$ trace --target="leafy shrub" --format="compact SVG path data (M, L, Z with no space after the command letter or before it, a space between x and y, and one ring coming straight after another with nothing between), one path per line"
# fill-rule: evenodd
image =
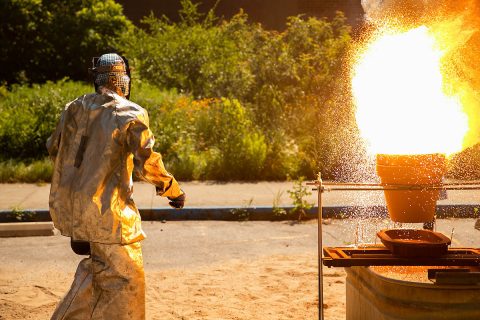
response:
M313 177L320 169L326 178L334 178L343 174L339 169L348 164L355 149L355 141L351 138L356 136L348 84L342 81L343 57L350 40L349 29L340 13L334 20L297 17L290 18L284 32L265 31L260 25L248 22L248 17L241 12L229 20L219 20L211 12L205 15L199 14L191 0L182 0L181 21L176 24L164 18L145 18L146 30L132 28L115 5L108 1L102 4L95 0L86 1L92 6L80 8L79 0L68 4L48 4L26 0L28 18L11 17L35 22L34 14L42 6L53 15L54 10L74 11L81 20L72 28L68 18L63 27L73 31L83 23L93 24L75 36L88 38L78 42L88 48L113 42L129 57L136 69L133 75L132 100L149 110L151 128L156 137L156 149L162 153L167 167L181 179L208 179L231 180L285 179L289 176ZM82 94L93 91L90 85L63 80L56 83L48 82L44 85L0 87L2 117L0 121L0 146L4 151L0 159L42 159L46 156L45 141L53 130L61 109L67 102ZM119 19L118 33L110 28L111 15ZM38 24L32 23L33 33L43 22L44 16L40 14ZM100 16L95 23L89 20L92 15ZM54 78L62 73L50 74L45 72L45 76ZM112 37L99 37L101 30ZM55 50L66 43L55 42ZM62 55L62 61L74 61L69 58ZM56 61L45 62L56 67ZM61 66L72 72L71 66ZM19 4L12 0L8 5ZM104 13L111 6L111 13ZM74 65L85 70L86 66ZM56 59L54 54L48 58Z
M58 1L18 0L5 0L0 2L0 21L2 21L0 28L0 66L0 83L5 81L9 83L28 82L43 82L47 80L57 80L67 76L73 79L82 80L87 80L87 71L92 57L114 49L111 44L114 40L134 26L123 14L121 5L112 0L80 0Z
M226 99L208 99L194 100L190 97L180 94L175 96L171 94L162 96L166 99L156 101L145 99L147 95L143 95L143 87L154 96L160 97L162 93L155 94L155 89L148 85L142 85L139 103L150 101L150 104L143 104L149 112L151 129L155 133L157 149L162 153L169 169L181 179L210 179L227 180L232 179L253 180L259 178L265 165L267 146L264 136L253 124L248 110L238 100Z
M287 191L289 195L293 202L293 207L290 211L290 213L298 216L299 221L305 218L307 215L306 211L307 211L313 207L313 204L310 203L304 198L311 195L311 191L308 191L308 187L303 185L304 177L300 177L299 179L294 181L293 189Z
M28 162L12 160L4 161L0 162L0 182L2 183L23 182L27 183L50 182L53 171L53 164L50 159L46 158L45 159Z
M83 84L65 80L62 80L56 83L48 82L42 85L26 86L16 85L12 86L11 91L5 91L0 101L0 109L2 116L0 119L0 148L2 152L0 160L13 158L28 159L41 159L47 156L45 144L47 139L53 131L58 120L59 115L66 103L85 93L91 92L94 87Z
M219 160L207 165L207 171L212 178L222 180L238 179L251 180L256 180L262 171L266 157L267 147L265 139L261 132L254 127L251 121L246 108L242 106L238 100L231 100L224 98L220 100L215 101L207 108L202 109L198 114L199 119L197 128L199 136L204 137L206 145L218 149L218 159ZM205 125L206 121L210 124Z
M197 98L231 96L242 98L247 94L252 84L253 76L245 65L249 52L244 50L239 44L240 39L235 36L228 36L224 33L225 28L214 24L215 18L210 14L204 19L200 21L201 15L196 12L196 6L187 1L183 1L185 5L180 23L172 23L165 18L158 19L152 16L145 18L142 22L147 26L146 30L138 29L133 31L120 40L118 44L134 62L139 71L140 77L161 87L170 89L174 88L182 92L187 92ZM233 35L233 32L229 30L229 35Z
M250 166L250 171L266 179L284 179L289 175L304 175L312 178L318 170L322 170L327 178L335 176L338 165L342 163L352 144L350 134L355 133L348 88L342 81L343 59L350 40L350 28L346 25L344 16L340 13L332 20L297 17L290 18L284 33L262 29L261 25L248 22L248 16L241 12L229 20L217 20L211 11L205 15L200 14L190 0L183 0L180 22L175 23L163 18L148 17L144 21L147 30L134 30L118 44L134 62L140 78L158 86L176 90L198 99L206 99L224 97L238 101L246 111L246 117L256 128L257 133L240 138L232 136L227 139L205 129L200 130L203 135L197 143L204 143L203 138L220 139L217 145L219 160L224 168L230 163L243 163ZM258 152L263 165L238 158L227 146ZM160 129L168 137L173 136L177 139L161 138L162 149L178 140L175 126ZM209 176L221 177L220 169L208 166ZM191 120L174 115L176 124L183 128L180 122ZM263 149L262 144L266 144L265 154ZM218 127L213 125L210 131Z
M258 179L263 168L267 149L264 137L252 123L247 109L237 100L223 99L212 99L194 100L188 96L170 91L162 91L144 82L134 87L133 97L135 101L148 109L150 117L150 126L156 137L156 149L162 153L169 169L182 180L193 179ZM0 106L2 113L0 120L0 146L3 152L0 160L17 159L42 159L47 156L45 142L54 129L64 105L79 96L92 91L92 86L86 84L63 80L56 83L48 82L42 85L26 86L14 85L11 91L4 91ZM4 169L9 172L12 163ZM17 166L17 170L24 170Z

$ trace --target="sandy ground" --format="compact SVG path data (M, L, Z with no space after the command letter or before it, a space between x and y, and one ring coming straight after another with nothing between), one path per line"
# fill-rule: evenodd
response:
M317 306L317 294L315 257L307 255L289 256L278 255L249 262L233 261L219 265L215 265L193 269L169 270L147 273L147 319L314 319L318 317ZM39 278L26 275L18 278L3 279L0 288L0 319L49 319L58 301L70 284L72 273L59 271ZM345 272L341 269L326 269L325 286L325 315L327 319L344 319L345 292Z
M316 223L254 222L185 221L164 223L156 222L146 223L144 227L149 237L143 242L147 287L147 319L317 319L317 288ZM48 237L8 238L0 239L0 257L4 258L0 265L0 319L16 320L25 319L49 319L57 303L70 286L76 266L81 258L70 252L67 238L59 236ZM324 268L324 293L325 319L345 319L345 270L338 268ZM479 246L480 232L473 229L474 219L438 220L437 228L445 234L455 228L457 234L455 242L458 246ZM353 241L352 221L338 220L324 226L324 242L325 246L342 245ZM381 221L364 220L365 225L381 227Z
M147 288L147 319L313 319L318 317L317 298L316 222L298 223L247 222L187 221L182 222L146 222L144 228L148 237L143 243ZM47 237L8 238L0 239L0 256L7 257L0 265L0 319L49 319L57 303L70 286L76 266L81 258L70 252L68 239L60 236ZM345 274L342 268L326 270L325 306L328 319L344 319L344 308Z

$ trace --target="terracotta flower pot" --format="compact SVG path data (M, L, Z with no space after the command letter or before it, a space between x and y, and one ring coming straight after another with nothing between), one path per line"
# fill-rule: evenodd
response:
M446 168L446 157L442 154L406 155L395 155L377 154L377 172L383 185L428 185L441 184ZM436 210L436 203L439 197L439 190L384 190L388 212L391 218L394 222L417 223L432 221Z

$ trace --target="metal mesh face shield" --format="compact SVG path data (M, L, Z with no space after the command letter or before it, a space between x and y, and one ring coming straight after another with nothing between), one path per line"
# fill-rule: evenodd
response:
M124 96L128 99L130 88L130 78L128 75L128 68L122 57L115 53L103 54L100 58L94 58L94 67L93 69L95 78L94 79L95 88L98 89L98 87L103 86L112 90Z

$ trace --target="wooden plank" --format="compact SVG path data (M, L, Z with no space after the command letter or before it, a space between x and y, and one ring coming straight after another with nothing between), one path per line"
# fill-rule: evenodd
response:
M456 273L448 272L437 272L435 275L435 283L441 285L476 285L480 284L480 272L460 272Z
M378 247L374 247L357 249L348 247L329 247L331 248L324 248L325 257L324 260L324 266L342 267L359 266L393 266L395 265L410 266L420 265L425 266L478 266L480 263L480 250L476 248L449 248L448 254L439 257L429 258L404 258L395 256L385 249Z

